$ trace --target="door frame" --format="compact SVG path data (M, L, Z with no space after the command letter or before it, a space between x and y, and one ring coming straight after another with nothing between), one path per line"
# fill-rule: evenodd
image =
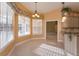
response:
M54 19L50 20L46 20L45 23L45 39L46 37L46 28L47 26L46 27L47 22L56 21L57 21L57 42L62 42L61 37L61 20L57 19Z

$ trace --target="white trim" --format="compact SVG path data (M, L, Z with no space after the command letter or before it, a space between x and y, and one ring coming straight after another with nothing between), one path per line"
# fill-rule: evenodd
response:
M63 42L63 40L58 40L58 42Z
M34 39L44 39L45 40L47 38L43 37L41 38L31 38Z
M40 37L42 38L35 38L27 39L23 41L16 44L15 46L18 46L28 41L30 41L36 39L45 39L45 37Z
M58 19L55 19L51 20L46 20L46 22L57 21L61 21Z
M46 38L46 19L45 22L45 31L44 29L45 33L44 36L45 34L45 40Z

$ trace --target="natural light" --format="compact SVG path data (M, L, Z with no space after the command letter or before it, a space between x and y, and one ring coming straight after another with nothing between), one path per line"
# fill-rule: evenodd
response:
M69 53L65 53L63 49L53 46L46 44L42 44L32 52L36 53L35 54L42 56L60 56L71 55Z

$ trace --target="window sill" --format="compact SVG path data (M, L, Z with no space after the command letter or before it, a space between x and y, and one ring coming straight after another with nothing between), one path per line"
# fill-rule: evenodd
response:
M6 50L6 49L10 44L14 42L14 40L11 40L11 41L7 43L4 47L0 49L0 53Z

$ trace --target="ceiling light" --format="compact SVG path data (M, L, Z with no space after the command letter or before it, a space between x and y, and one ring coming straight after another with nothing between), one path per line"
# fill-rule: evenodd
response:
M63 16L65 17L62 17L62 22L65 22L67 18L68 17Z
M38 18L41 16L37 15Z
M35 17L35 15L32 15L32 17Z
M71 10L70 8L64 6L64 2L62 2L63 7L62 8L61 13L62 11L62 22L66 22L64 21L68 18L67 17Z
M35 16L39 15L37 14L36 12Z
M37 11L37 2L35 2L35 9L36 7L35 13L31 16L34 18L35 17L39 18L40 16Z

